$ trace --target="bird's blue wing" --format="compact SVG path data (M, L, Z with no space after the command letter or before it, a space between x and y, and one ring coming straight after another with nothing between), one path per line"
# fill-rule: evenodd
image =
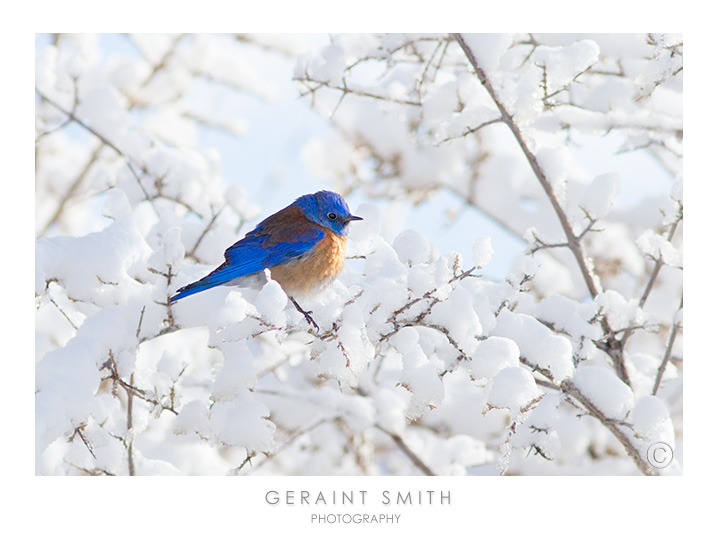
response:
M225 263L208 276L219 284L244 276L253 274L268 268L282 264L309 252L325 235L321 228L313 228L313 229L295 237L295 239L283 241L273 241L272 236L264 235L248 236L237 242L225 251Z
M295 206L289 206L261 223L243 238L225 250L225 262L211 273L199 280L183 287L171 298L171 302L196 293L284 263L308 253L325 235L324 229L307 220Z

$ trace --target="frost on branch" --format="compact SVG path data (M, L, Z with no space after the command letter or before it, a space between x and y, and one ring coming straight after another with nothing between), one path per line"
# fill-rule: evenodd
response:
M36 453L38 474L527 474L660 474L646 460L646 448L656 441L681 445L682 347L682 38L655 34L644 36L364 34L331 36L325 45L300 43L283 36L128 36L134 56L104 52L97 36L56 36L38 48L36 59ZM250 124L222 108L242 91L268 101L286 84L295 84L315 113L330 120L334 129L325 137L308 140L302 153L310 171L347 197L364 221L351 224L346 269L324 292L301 303L320 329L310 326L273 280L259 290L218 288L168 304L177 287L205 274L222 260L222 252L271 210L253 206L240 184L230 184L216 151L199 148L206 127L241 137ZM466 250L452 253L428 219L405 226L388 209L444 203L461 203L461 213L488 219L525 248L498 279L487 269L505 254L505 242L477 225L457 233ZM660 166L651 192L638 179L644 171L623 167L619 156L648 154ZM261 70L257 55L289 59L285 77ZM594 150L598 139L613 145L606 160L582 161L578 149ZM681 473L679 461L660 473Z

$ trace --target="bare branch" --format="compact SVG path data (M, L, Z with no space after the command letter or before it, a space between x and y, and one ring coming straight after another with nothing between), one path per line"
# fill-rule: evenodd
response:
M70 324L76 332L78 328L76 325L65 312L57 303L54 299L50 299L50 303L54 305Z
M642 295L638 303L638 308L643 308L655 284L660 271L664 265L664 260L660 257L655 260L655 264L652 272ZM667 234L667 241L671 242L673 239L679 224L683 219L683 207L680 205L679 213L676 220L672 224ZM632 330L626 332L619 343L620 349L623 349L626 344L633 334Z
M97 458L92 449L92 448L84 436L83 431L86 426L84 423L79 426L75 428L72 435L68 441L73 441L75 434L79 437L87 449L94 459Z
M549 200L559 221L567 240L567 246L574 256L591 297L595 298L600 292L599 279L589 267L580 239L574 232L568 217L561 205L550 182L539 163L537 157L530 149L519 126L513 119L484 71L479 65L471 49L464 40L461 34L451 34L466 55L475 73L495 104L501 116L503 122L508 126ZM620 379L630 385L629 377L627 373L620 344L611 333L611 328L606 318L601 320L605 331L609 335L608 350Z
M74 111L68 111L63 107L36 88L35 91L39 96L65 115L73 122L85 129L101 141L106 146L110 148L126 162L128 168L136 179L146 198L150 203L153 210L158 217L160 216L159 212L150 197L141 181L140 177L133 167L134 164L145 174L149 175L149 173L143 165L136 164L131 157L127 155L109 140L82 120L76 117Z
M209 232L213 227L217 219L220 215L227 205L227 202L220 207L218 211L213 213L211 218L193 246L186 256L191 257L196 259L195 253L202 241Z
M621 429L622 426L627 427L626 423L608 417L595 406L592 402L574 383L571 379L565 379L558 383L554 379L553 375L549 369L542 368L529 362L525 357L520 356L520 361L533 370L540 373L564 393L576 399L587 411L592 416L599 420L622 444L641 472L646 475L657 475L656 470L650 466L641 456L639 452L632 442L630 436Z
M292 433L287 440L271 454L267 454L265 459L258 463L248 474L255 472L267 463L271 461L288 448L300 437L312 431L331 420L327 418L323 418L316 421L307 426ZM239 466L230 471L230 474L237 476L242 469L250 460L250 456L249 454L246 460Z
M645 462L638 450L632 443L628 435L622 430L617 422L608 418L592 403L590 399L583 394L570 379L565 379L561 384L562 390L576 399L588 410L591 415L599 420L622 444L640 471L645 475L652 476L657 475L657 471Z
M358 88L352 88L347 86L345 81L343 81L343 86L337 86L325 81L315 80L306 76L293 79L304 84L308 90L300 94L303 97L310 94L314 94L317 90L324 87L333 90L339 91L343 94L342 99L346 94L350 94L373 99L413 106L421 106L421 102L408 99L404 99L394 98L390 96L378 94L371 91Z
M134 383L134 372L130 376L130 382L129 387L126 388L128 401L127 404L127 435L129 439L127 446L128 470L128 476L135 476L134 454L133 449L134 436L133 425L133 391L129 389Z
M387 430L376 423L375 428L376 428L389 436L397 446L413 463L419 469L427 476L435 476L436 474L418 457L416 453L411 450L400 436Z
M497 118L483 122L476 126L471 128L467 127L461 134L447 137L437 142L437 145L440 145L452 140L465 137L478 131L487 126L503 122L502 118Z
M659 272L665 263L661 257L656 259L654 268L644 291L638 303L639 307L642 308L646 302L656 281ZM671 242L675 234L679 224L682 219L681 214L672 225L667 235L667 241Z
M460 34L453 34L453 36L465 53L478 78L489 94L499 111L503 123L508 126L550 201L568 241L568 246L574 255L591 296L596 297L599 292L595 282L595 277L590 270L585 259L581 244L574 232L567 216L560 204L552 186L540 165L537 158L530 149L519 126L514 121L484 71L478 64L473 53Z
M673 325L663 359L658 370L653 387L652 395L656 395L658 391L664 372L669 361L676 337L681 326L680 322L676 320ZM683 308L683 294L682 296L678 310L675 316L678 317L679 313Z
M70 200L77 191L89 172L91 168L97 161L103 149L103 145L99 144L91 154L86 164L73 182L64 194L60 198L57 209L41 229L38 237L42 237L46 235L50 227L54 224L58 222Z

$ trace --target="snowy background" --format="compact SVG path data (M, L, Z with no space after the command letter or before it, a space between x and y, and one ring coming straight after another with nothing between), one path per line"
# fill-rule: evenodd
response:
M682 140L682 36L657 34L553 35L117 35L37 35L36 40L36 268L36 474L182 474L297 475L682 474ZM321 330L310 329L275 282L258 291L219 288L167 306L173 291L221 263L223 250L264 218L303 194L326 188L341 192L364 221L351 224L346 271L322 294L306 303ZM658 441L674 450L670 466L650 461Z

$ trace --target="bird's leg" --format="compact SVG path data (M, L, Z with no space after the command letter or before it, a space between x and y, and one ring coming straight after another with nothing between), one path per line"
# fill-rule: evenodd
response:
M308 324L310 324L316 328L317 332L320 330L318 325L310 315L312 311L304 311L292 296L288 296L291 301L295 307L304 317Z

